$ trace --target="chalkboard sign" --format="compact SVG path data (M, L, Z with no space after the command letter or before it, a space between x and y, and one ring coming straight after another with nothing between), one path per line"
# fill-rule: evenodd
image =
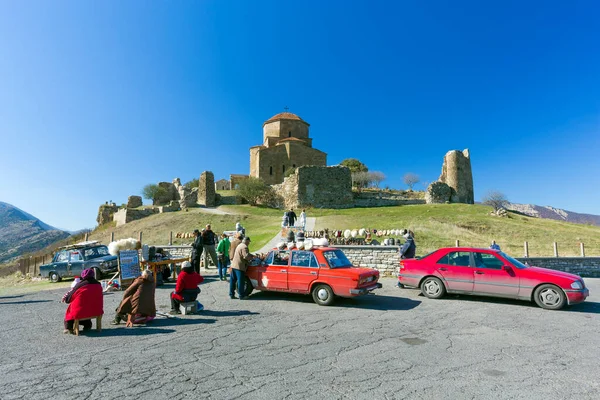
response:
M120 280L135 279L141 275L141 271L139 259L139 255L137 250L124 250L119 252L119 262Z

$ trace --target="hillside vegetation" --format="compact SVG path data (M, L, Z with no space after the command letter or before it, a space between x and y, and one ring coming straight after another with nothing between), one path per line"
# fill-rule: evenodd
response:
M553 242L557 242L560 256L580 256L580 242L585 243L587 256L600 256L600 227L535 218L511 212L504 218L490 216L491 208L483 205L442 204L438 205L417 205L389 207L341 209L307 209L308 217L317 217L316 229L353 229L366 228L382 230L407 228L415 232L418 255L423 255L440 247L455 245L456 239L463 246L488 247L492 240L496 240L506 252L515 256L523 256L525 240L529 243L530 256L553 256ZM163 246L169 242L169 232L190 232L211 223L215 232L234 229L236 222L240 221L252 238L251 252L260 248L279 232L282 210L239 205L218 207L220 211L231 213L227 215L211 214L200 208L171 213L157 214L144 219L132 222L118 228L109 225L98 228L90 235L90 239L108 243L111 232L115 232L115 238L136 237L142 230L144 243ZM191 244L192 239L179 239L173 238L174 244Z

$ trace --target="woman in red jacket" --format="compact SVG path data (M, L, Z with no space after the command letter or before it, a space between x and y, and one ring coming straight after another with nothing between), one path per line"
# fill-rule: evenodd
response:
M73 333L74 325L74 320L79 319L90 318L103 315L103 293L101 284L96 280L92 269L85 269L81 274L81 280L68 292L63 296L62 301L69 304L65 315L64 326L65 328L64 333ZM83 331L87 331L91 329L92 325L92 321L88 319L80 322L83 327Z
M179 305L184 302L191 302L196 301L197 297L200 292L199 284L203 282L204 278L194 270L194 268L189 261L182 262L182 272L178 275L176 284L175 291L171 293L171 309L170 314L180 314Z

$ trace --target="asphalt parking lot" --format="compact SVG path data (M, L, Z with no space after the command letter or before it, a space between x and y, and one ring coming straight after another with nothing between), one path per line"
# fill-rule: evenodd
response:
M105 315L101 334L94 331L78 337L61 333L65 307L60 301L63 289L0 297L0 328L2 343L0 370L0 399L173 399L196 398L219 399L488 399L599 399L600 395L598 368L600 357L600 279L585 279L591 294L586 303L558 311L546 311L526 302L462 296L431 300L419 295L417 290L396 288L394 278L382 279L384 287L376 294L356 299L341 299L332 307L318 307L309 296L255 292L247 301L229 300L226 283L208 274L199 298L206 310L196 315L170 319L160 318L146 326L130 328L109 325L122 294L118 292L105 294ZM162 312L169 309L168 294L175 284L169 284L157 289L157 306Z

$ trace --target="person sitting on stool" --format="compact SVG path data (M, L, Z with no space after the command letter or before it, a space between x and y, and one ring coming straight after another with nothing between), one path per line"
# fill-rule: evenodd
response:
M204 278L200 274L195 271L193 265L188 261L182 262L182 270L177 279L175 291L171 293L171 309L170 314L181 314L179 307L181 303L196 301L197 297L200 292L199 284L203 282Z

